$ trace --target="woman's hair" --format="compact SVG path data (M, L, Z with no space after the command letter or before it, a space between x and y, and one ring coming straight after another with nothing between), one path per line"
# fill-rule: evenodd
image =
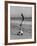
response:
M22 21L24 21L24 17L22 12L21 14L22 18Z

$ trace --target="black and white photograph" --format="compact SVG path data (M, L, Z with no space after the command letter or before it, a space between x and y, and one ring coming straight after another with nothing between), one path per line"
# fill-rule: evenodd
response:
M32 7L26 7L14 6L10 6L10 39L31 39L32 37Z
M36 14L36 9L35 5L37 4L33 3L21 2L6 2L5 11L6 9L5 13L6 12L5 16L6 14L5 18L6 16L5 23L6 24L8 24L4 27L6 28L5 31L6 29L5 34L5 43L8 44L16 44L29 43L35 43L36 41L36 22L35 18Z

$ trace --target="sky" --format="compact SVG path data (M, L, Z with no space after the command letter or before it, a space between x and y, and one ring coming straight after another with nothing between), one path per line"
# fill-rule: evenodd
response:
M10 15L13 17L17 17L21 16L21 13L23 13L24 17L31 17L32 15L32 7L27 7L15 6L10 6Z

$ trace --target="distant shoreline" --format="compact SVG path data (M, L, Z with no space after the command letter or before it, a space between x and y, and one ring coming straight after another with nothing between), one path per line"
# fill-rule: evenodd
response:
M14 20L22 20L22 18L20 17L12 17L9 19ZM31 21L32 21L32 17L24 17L24 20Z

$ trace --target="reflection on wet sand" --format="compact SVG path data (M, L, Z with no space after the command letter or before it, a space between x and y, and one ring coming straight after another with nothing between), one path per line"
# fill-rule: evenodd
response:
M29 20L25 19L22 25L22 29L24 32L22 36L20 35L18 36L17 34L20 30L19 31L20 27L21 26L19 26L21 22L21 20L19 19L15 20L17 19L12 19L10 22L10 27L11 25L10 32L10 39L28 39L32 38L32 21L28 19Z

